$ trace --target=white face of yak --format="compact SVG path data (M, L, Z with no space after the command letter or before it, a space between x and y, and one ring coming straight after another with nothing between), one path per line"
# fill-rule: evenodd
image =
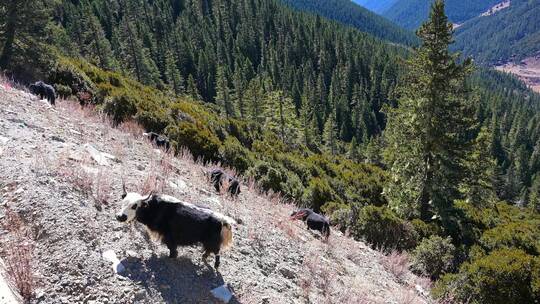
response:
M122 203L122 209L116 215L116 219L121 222L130 222L135 218L136 214L137 208L140 207L142 201L149 197L144 197L137 193L127 193L123 199L121 203Z

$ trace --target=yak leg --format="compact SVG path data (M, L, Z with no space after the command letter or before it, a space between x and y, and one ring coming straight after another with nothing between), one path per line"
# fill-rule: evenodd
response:
M169 257L172 258L176 258L178 255L177 246L176 244L171 242L172 243L166 243L167 247L170 251Z
M217 270L220 264L220 257L219 253L215 255L215 259L214 268Z
M206 250L205 251L202 257L204 264L208 265L208 260L207 262L208 257L210 254L210 252Z

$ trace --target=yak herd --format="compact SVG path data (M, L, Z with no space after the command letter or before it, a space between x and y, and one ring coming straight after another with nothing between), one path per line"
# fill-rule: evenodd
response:
M217 271L220 264L220 256L221 252L231 247L233 242L232 226L237 223L234 219L205 207L191 204L170 196L153 193L146 195L142 195L138 193L127 193L124 185L121 204L122 208L116 215L116 219L121 222L130 222L135 220L145 225L150 235L154 240L161 241L169 250L169 258L176 258L178 253L177 247L201 244L203 248L203 260L206 264L209 254L215 255L214 267ZM308 228L319 231L324 238L328 238L330 234L330 227L328 219L310 209L301 209L293 212L290 219L295 220L300 219L305 222ZM207 173L211 183L217 192L221 192L225 183L227 194L236 199L240 193L241 182L221 169L215 169Z
M237 223L234 219L208 208L181 201L171 196L154 193L143 195L136 193L128 193L124 184L121 203L122 208L116 215L116 219L120 222L130 222L135 220L145 225L151 237L167 246L170 258L175 258L178 254L177 247L201 244L203 248L203 259L205 264L210 253L215 255L214 267L217 271L220 264L220 253L232 246L233 242L232 226ZM224 190L235 200L241 193L241 182L235 177L220 169L214 169L207 173L211 184L218 193ZM328 238L330 234L330 227L328 219L310 209L295 210L291 215L290 220L303 220L309 229L318 230L324 238ZM56 93L54 87L39 80L29 86L29 91L33 94L48 100L51 105L55 105ZM170 148L168 137L152 132L142 134L158 147L162 148L167 152Z

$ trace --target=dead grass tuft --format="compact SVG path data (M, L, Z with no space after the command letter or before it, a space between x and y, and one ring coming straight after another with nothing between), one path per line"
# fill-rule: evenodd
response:
M141 137L144 132L145 131L143 127L136 122L132 120L128 120L128 121L123 122L117 126L118 129L123 132L129 134L135 138L137 139Z
M111 176L101 167L98 172L95 176L93 184L93 197L97 205L108 204L111 198L112 192L112 185Z
M93 178L92 174L84 170L84 168L80 165L69 165L65 166L60 166L58 170L58 175L73 185L76 190L80 191L83 195L88 196L92 195L93 186L93 182L94 178Z
M400 304L422 304L424 303L413 290L403 289L401 289L397 294L397 302Z
M26 302L33 298L36 286L36 279L33 274L33 267L32 269L34 247L31 237L31 231L26 227L18 214L10 209L6 209L5 219L3 221L2 228L8 232L8 236L6 241L2 242L2 249L3 249L7 273Z
M395 250L389 254L383 257L382 262L383 265L386 270L395 275L399 282L403 282L405 280L406 276L409 272L409 258L406 252L399 252Z

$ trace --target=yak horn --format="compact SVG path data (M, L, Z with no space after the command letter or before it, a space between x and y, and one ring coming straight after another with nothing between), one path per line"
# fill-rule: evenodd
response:
M122 178L122 184L123 196L126 196L127 194L125 182Z

